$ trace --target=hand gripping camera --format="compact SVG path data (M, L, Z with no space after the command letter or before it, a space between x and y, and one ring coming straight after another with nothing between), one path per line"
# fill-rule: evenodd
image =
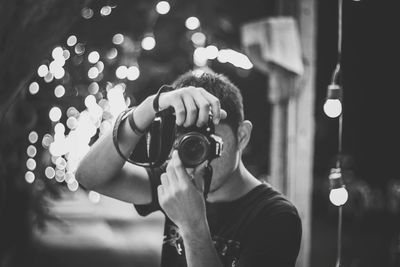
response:
M176 149L184 166L188 168L192 168L197 166L207 160L210 161L220 156L223 148L223 142L221 138L215 134L215 128L212 119L212 115L209 116L208 123L201 127L192 126L187 128L175 125L175 115L172 107L157 113L155 119L151 125L148 132L137 145L135 150L129 158L131 162L137 165L151 167L159 167L165 163L170 155L172 150Z

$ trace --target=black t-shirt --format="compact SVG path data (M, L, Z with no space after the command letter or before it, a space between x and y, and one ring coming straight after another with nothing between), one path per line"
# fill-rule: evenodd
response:
M224 266L255 267L294 267L299 250L301 238L301 222L296 209L283 195L273 189L270 185L263 183L253 189L245 195L234 201L213 203L206 202L207 219L215 248ZM162 267L187 267L182 237L179 234L179 228L166 216L161 264ZM152 203L145 205L135 205L136 209L140 215L144 216L156 210L162 210L158 204L157 187L160 183L161 169L148 171L152 187Z

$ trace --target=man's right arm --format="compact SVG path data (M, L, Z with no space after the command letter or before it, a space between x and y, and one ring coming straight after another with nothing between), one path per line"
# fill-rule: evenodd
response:
M78 180L85 188L96 191L102 194L128 202L138 204L146 204L151 202L151 193L149 177L145 168L126 162L118 153L113 143L112 132L111 130L97 140L92 146L90 150L81 161L76 172L76 176ZM147 128L154 119L155 113L153 109L152 103L155 96L153 95L145 99L130 115L134 116L134 120L138 128L143 129ZM122 153L128 157L133 151L141 136L132 131L128 122L126 120L121 123L118 136L119 146Z

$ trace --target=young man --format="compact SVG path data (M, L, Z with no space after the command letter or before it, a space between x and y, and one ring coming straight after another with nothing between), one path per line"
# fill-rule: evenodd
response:
M121 200L133 203L139 213L143 216L160 209L166 216L162 257L162 266L177 267L183 266L196 267L232 266L255 267L259 266L284 267L294 266L299 251L301 236L301 222L295 207L286 199L267 184L261 182L251 175L242 162L242 153L249 141L252 128L250 121L244 120L242 97L238 88L223 75L206 72L199 75L194 72L188 72L177 79L172 86L174 90L156 95L149 96L129 114L133 119L136 129L132 129L127 119L120 124L118 138L120 150L126 156L130 155L141 137L141 129L146 129L155 118L155 105L161 110L172 107L176 114L176 124L185 127L194 125L201 126L207 123L211 111L216 134L223 139L223 154L210 162L213 172L210 188L207 199L203 197L203 175L207 162L192 169L184 168L177 152L173 152L166 168L148 169L127 162L118 154L113 142L111 133L100 138L81 162L76 174L79 181L84 187Z

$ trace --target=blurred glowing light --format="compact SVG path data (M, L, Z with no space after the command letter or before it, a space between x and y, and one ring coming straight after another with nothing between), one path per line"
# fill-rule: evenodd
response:
M89 84L88 88L88 92L91 94L95 94L98 93L99 89L99 86L97 82L91 82L93 83Z
M42 140L42 146L47 149L48 149L50 145L53 141L53 137L49 134L45 134Z
M200 28L200 22L198 18L193 16L188 18L187 18L185 22L185 26L190 30L194 30L198 28L199 26Z
M58 162L56 164L57 169L63 170L65 169L67 165L67 161L62 157L61 156L59 161L58 159Z
M112 42L117 45L119 45L123 43L124 41L124 35L120 34L122 33L118 33L114 35L112 39Z
M77 37L74 35L72 35L68 37L67 41L67 45L71 47L75 45L77 42Z
M61 68L56 69L55 73L54 71L54 78L59 79L63 78L65 74L65 72L64 68L61 67Z
M86 107L88 108L96 104L96 99L93 95L89 95L85 98L84 102Z
M156 42L153 36L148 36L144 37L141 43L141 45L144 50L151 50L155 47L156 43Z
M112 59L116 58L116 57L118 54L118 52L116 48L111 48L107 53L107 58L111 60Z
M221 49L223 50L219 50L217 60L222 63L224 63L228 62L232 64L237 67L239 67L245 69L250 69L254 66L253 65L247 56L231 49Z
M68 60L70 58L70 54L69 50L63 50L63 56L65 60Z
M102 61L98 61L95 66L98 68L99 72L102 72L104 69L104 63Z
M35 143L38 141L38 135L36 131L31 131L33 132L30 132L28 136L28 141L29 139L30 143L34 144Z
M88 57L88 61L93 64L97 63L99 61L100 57L99 53L97 51L93 51L89 53Z
M45 176L49 179L53 179L55 175L55 169L53 167L49 166L47 168L46 166L45 172Z
M199 47L195 49L193 56L193 60L196 66L205 66L207 62L207 53L205 48L203 47Z
M47 83L51 83L49 82L53 81L54 77L53 73L49 72L48 72L44 78L44 81Z
M62 48L58 46L59 47L55 47L52 51L52 55L53 59L63 58L63 50Z
M75 47L75 53L79 55L84 53L85 51L85 49L84 44L80 43L78 43Z
M210 45L206 47L206 54L208 59L213 59L217 58L218 54L218 49L217 47L213 45Z
M204 46L204 45L206 41L206 37L204 33L200 32L196 32L192 34L191 39L193 43L197 46Z
M48 69L47 65L42 64L44 65L39 66L37 73L38 73L39 77L45 77L48 73L49 69Z
M71 117L72 116L77 118L78 116L79 118L79 111L74 107L70 107L68 108L66 113L67 117Z
M126 78L128 73L127 74L128 68L125 66L119 66L116 70L116 77L120 79L124 79Z
M62 182L65 180L65 170L63 169L57 169L55 172L55 179L56 181L61 183Z
M27 153L28 157L32 157L31 158L35 157L35 156L37 152L37 150L35 146L31 145L30 144L27 148Z
M132 80L131 81L138 79L139 75L140 77L140 72L138 67L136 66L130 66L127 70L127 76L128 80Z
M74 117L72 116L68 118L66 122L67 127L72 130L76 128L78 124L78 120Z
M125 108L126 110L126 105L123 93L124 89L122 85L118 84L107 92L107 98L109 101L110 107L110 111L114 118L116 118L120 112L122 112Z
M61 109L57 107L52 107L49 113L49 117L51 121L55 122L59 121L62 115Z
M100 199L100 194L94 191L90 191L88 194L88 197L91 202L97 204L95 203L99 203Z
M72 183L75 179L76 181L75 176L73 172L67 172L65 176L65 181L67 184Z
M108 6L103 6L100 11L100 13L102 16L106 16L110 15L112 11L112 7L107 5Z
M65 93L65 89L63 85L59 85L55 87L54 92L55 96L58 98L62 97L62 95L63 97Z
M39 84L36 82L32 82L29 87L29 92L33 95L37 93L38 93L39 89Z
M59 133L64 134L65 132L65 127L62 123L58 123L54 126L54 130L57 135Z
M84 7L81 11L81 14L83 18L88 19L92 18L94 13L92 9L90 8L85 7L85 9Z
M74 179L71 183L67 183L67 186L70 191L77 191L79 187L79 185L77 181L75 180Z
M336 188L331 190L329 196L331 203L337 206L341 206L345 204L347 202L348 198L348 194L347 190L343 187L339 188Z
M25 174L25 178L26 182L31 183L33 183L35 179L35 176L33 172L29 171L28 170Z
M325 103L323 107L324 112L327 116L331 118L335 118L339 116L342 112L342 105L340 100L338 99L328 99Z
M30 158L29 158L26 163L26 167L27 165L28 170L33 171L36 167L36 161L34 159Z
M91 79L95 79L97 78L99 74L99 69L98 71L97 67L91 67L88 71L88 77Z
M156 6L156 10L159 14L163 15L168 13L170 10L170 4L166 1L162 1L158 2Z

